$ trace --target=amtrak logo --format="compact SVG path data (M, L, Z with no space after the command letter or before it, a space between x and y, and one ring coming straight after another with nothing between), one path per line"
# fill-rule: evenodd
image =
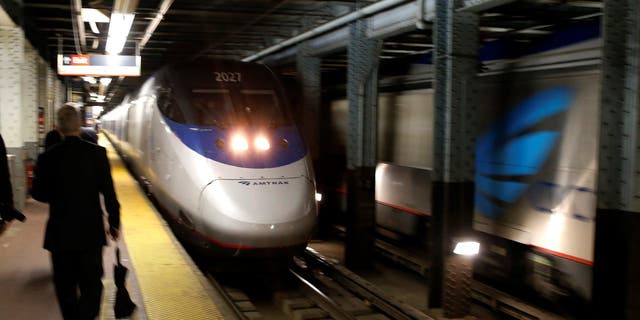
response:
M279 185L287 185L290 183L287 181L246 181L242 180L244 181L239 181L237 182L246 186L260 186Z
M574 94L573 90L566 88L551 88L538 93L528 98L515 107L512 111L478 138L476 145L476 182L475 207L481 214L491 218L495 218L502 214L507 206L516 202L521 196L529 184L522 182L523 178L537 174L540 168L557 142L560 132L549 130L535 130L535 126L552 116L570 109Z

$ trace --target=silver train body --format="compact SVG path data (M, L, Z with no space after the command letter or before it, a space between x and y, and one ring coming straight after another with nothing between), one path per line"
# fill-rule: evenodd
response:
M510 292L521 293L524 297L536 296L555 305L570 305L574 314L579 314L586 301L591 300L594 245L598 157L600 85L601 77L597 60L599 44L595 39L522 60L524 72L498 72L482 75L475 88L478 93L473 105L477 113L474 119L475 176L473 180L475 189L473 227L481 244L481 251L475 262L476 277ZM428 239L430 210L430 169L433 165L433 90L426 88L380 93L378 101L378 156L379 162L376 172L376 223L378 227L424 243ZM336 144L330 153L339 154L346 146L347 123L343 119L348 107L346 100L338 99L332 102L330 131ZM576 56L576 52L584 55L593 53L595 63L578 67L562 65ZM429 77L430 66L416 66ZM550 56L559 61L557 68L549 63ZM498 63L488 63L490 67L499 67ZM346 210L343 196L341 207ZM544 67L535 70L538 63Z
M266 66L223 60L206 60L183 65L165 67L149 78L138 91L127 98L122 104L102 117L103 130L159 205L175 231L188 242L215 254L238 257L257 257L278 254L286 256L305 247L316 224L317 210L314 173L305 145L288 111L288 102L277 78Z

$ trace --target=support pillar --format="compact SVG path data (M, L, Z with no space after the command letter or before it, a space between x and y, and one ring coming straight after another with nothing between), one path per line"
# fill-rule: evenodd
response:
M436 15L434 31L435 54L434 59L435 68L434 153L432 177L432 217L429 238L429 256L431 260L429 275L429 299L428 304L430 308L443 308L447 317L463 316L466 311L462 302L465 297L461 297L460 302L450 298L457 295L443 295L445 288L443 288L444 275L455 275L457 270L445 270L456 265L446 262L453 252L453 238L470 236L473 211L474 136L476 124L474 118L475 111L472 106L473 94L472 86L477 72L478 30L478 14L467 12L456 12L462 1L451 1L437 0L436 5ZM448 297L443 304L443 296Z
M54 72L48 65L45 70L46 74L45 76L46 86L46 99L45 114L46 132L53 129L55 126L55 107L54 109L55 101L55 81L56 81Z
M0 130L7 148L7 153L15 155L14 170L12 178L14 193L14 205L19 209L23 209L26 193L25 172L23 162L23 149L24 145L23 134L22 85L21 76L21 70L24 57L24 49L22 45L24 42L24 36L23 32L19 27L13 26L0 26Z
M302 104L303 111L302 128L304 135L310 143L308 144L310 148L310 153L313 159L317 159L318 153L318 119L321 100L321 58L312 56L311 52L306 47L301 46L296 57L296 67L299 78L302 83Z
M37 158L38 134L38 78L37 74L38 68L38 56L36 50L32 47L28 41L25 41L24 52L24 60L22 66L22 111L23 139L26 158L33 160Z
M38 90L38 103L37 101L38 109L38 146L44 148L44 142L45 134L51 129L50 124L47 120L47 114L46 110L48 105L47 86L47 70L48 68L46 62L42 58L38 58L38 65L37 74L38 82L37 86Z
M640 173L638 142L639 138L638 121L640 94L640 1L636 0L604 1L602 88L598 185L598 208L596 214L596 225L593 291L594 319L640 319L640 251L636 248L640 240Z
M350 41L348 47L348 79L347 96L349 104L348 109L347 172L347 217L346 221L347 235L345 246L345 262L348 267L354 269L371 268L373 255L375 215L375 200L374 196L377 136L377 98L379 53L381 45L380 40L367 39L366 34L367 25L365 20L358 20L350 26Z

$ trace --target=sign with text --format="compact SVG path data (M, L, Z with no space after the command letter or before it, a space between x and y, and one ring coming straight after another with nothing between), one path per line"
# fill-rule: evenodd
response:
M58 74L68 76L140 76L141 64L141 56L109 55L79 54L59 54L57 60L58 70Z

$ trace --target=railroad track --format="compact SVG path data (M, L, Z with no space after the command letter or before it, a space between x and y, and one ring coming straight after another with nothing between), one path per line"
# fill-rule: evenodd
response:
M288 270L275 274L245 274L231 277L227 275L211 275L210 279L226 297L239 319L293 319L380 320L388 319L417 320L429 320L433 319L417 309L387 296L377 288L345 268L330 262L308 248L302 255L294 258L294 262Z

